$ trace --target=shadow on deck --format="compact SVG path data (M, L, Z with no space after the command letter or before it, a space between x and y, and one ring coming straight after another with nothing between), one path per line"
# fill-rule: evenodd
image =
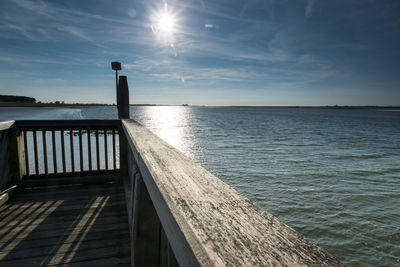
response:
M123 184L105 184L103 185L85 185L54 188L32 189L18 193L6 204L0 207L0 266L33 266L67 264L74 266L102 266L131 265L129 229L124 196Z

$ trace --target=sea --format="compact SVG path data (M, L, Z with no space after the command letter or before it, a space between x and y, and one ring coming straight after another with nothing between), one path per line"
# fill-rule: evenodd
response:
M228 107L158 106L131 106L131 116L167 142L287 224L337 257L350 266L400 266L400 110L375 108L296 108ZM0 120L19 119L117 119L117 109L111 106L96 107L58 108L49 107L33 108L16 107L0 108Z

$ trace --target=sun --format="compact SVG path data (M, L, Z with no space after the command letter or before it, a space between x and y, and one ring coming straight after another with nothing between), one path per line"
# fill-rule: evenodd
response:
M174 18L171 14L167 13L163 13L165 14L161 14L158 19L158 27L161 32L168 33L172 33L174 30L175 26L175 22Z
M152 23L152 29L155 35L162 35L169 36L176 32L176 15L168 10L168 8L167 4L165 4L163 9L157 11L153 13L153 15L151 19Z

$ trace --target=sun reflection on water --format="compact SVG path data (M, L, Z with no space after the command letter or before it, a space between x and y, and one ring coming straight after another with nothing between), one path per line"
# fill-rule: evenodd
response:
M169 144L181 151L187 156L193 159L194 157L193 149L195 145L195 138L191 129L192 117L192 111L190 108L178 106L156 106L154 107L146 107L143 111L144 118L143 124L149 129Z

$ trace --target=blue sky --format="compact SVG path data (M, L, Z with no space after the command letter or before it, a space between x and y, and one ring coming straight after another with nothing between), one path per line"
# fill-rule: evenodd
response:
M400 1L348 0L300 0L208 1L204 0L168 1L55 0L51 1L0 0L0 94L8 94L32 96L42 101L90 102L115 103L115 87L114 74L110 66L110 61L120 61L123 65L122 75L127 75L132 103L232 105L400 105ZM159 20L164 14L168 14L173 26L165 31Z

